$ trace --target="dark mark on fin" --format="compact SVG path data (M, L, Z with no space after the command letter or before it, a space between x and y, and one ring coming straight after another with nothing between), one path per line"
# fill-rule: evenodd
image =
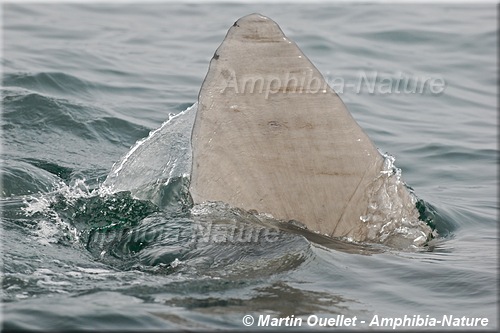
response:
M213 57L216 61L217 60L219 59L219 55L216 53L215 52Z

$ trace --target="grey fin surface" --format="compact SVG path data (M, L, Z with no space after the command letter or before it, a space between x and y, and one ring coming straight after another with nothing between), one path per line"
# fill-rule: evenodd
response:
M193 155L190 192L194 202L222 201L232 206L270 214L276 219L301 221L311 230L334 237L348 237L360 241L365 240L369 232L362 218L367 212L374 183L383 170L384 158L353 118L339 97L328 85L321 74L295 43L286 37L280 28L273 20L258 14L251 14L236 21L213 57L198 97L198 109L192 133L192 151Z

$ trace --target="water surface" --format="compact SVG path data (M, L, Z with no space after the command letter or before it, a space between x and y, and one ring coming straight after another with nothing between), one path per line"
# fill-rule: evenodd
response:
M242 317L269 314L275 317L332 317L338 314L365 320L364 329L375 315L389 317L450 315L489 318L488 329L497 328L497 241L497 175L498 159L497 136L496 6L488 5L347 5L307 4L283 5L218 4L22 5L7 4L3 8L2 168L3 322L4 329L74 330L79 329L243 329ZM360 245L309 238L292 230L272 234L274 242L262 242L251 233L274 231L265 218L215 204L186 209L182 167L172 168L165 156L181 161L183 137L173 138L165 149L142 161L146 166L166 165L167 182L155 203L124 192L96 195L115 162L128 153L133 145L174 115L179 114L195 103L212 55L235 20L254 11L272 17L333 85L359 124L381 150L394 156L405 180L432 209L441 238L435 246L418 251L402 251L374 245ZM445 81L443 92L396 92L398 77L418 81L427 76ZM228 225L236 229L232 242L219 238L215 230L227 230ZM362 76L378 78L377 90L358 85ZM206 239L207 225L214 230ZM380 88L389 82L389 91Z

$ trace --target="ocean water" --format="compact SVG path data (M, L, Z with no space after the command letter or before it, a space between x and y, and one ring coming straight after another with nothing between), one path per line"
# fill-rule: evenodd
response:
M2 171L2 325L5 330L179 330L245 329L251 315L256 321L249 327L256 330L260 316L303 319L302 326L285 328L318 329L313 316L320 318L357 318L357 326L338 326L345 329L391 329L395 322L373 323L374 318L413 318L412 329L471 329L463 326L431 326L430 318L487 318L488 324L473 329L498 329L498 222L497 69L496 57L498 8L493 5L441 4L437 5L355 4L166 4L5 4L2 9L3 52L2 111L1 123ZM293 228L272 234L273 242L262 241L262 233L271 230L269 218L217 204L191 206L185 185L189 174L189 121L196 110L194 106L210 60L231 25L237 18L257 11L274 19L289 38L293 39L337 91L352 114L381 151L393 155L405 181L425 203L426 213L441 235L432 246L403 251L378 244L357 244L307 235ZM417 318L427 319L425 326L418 326ZM230 240L226 230L234 231Z

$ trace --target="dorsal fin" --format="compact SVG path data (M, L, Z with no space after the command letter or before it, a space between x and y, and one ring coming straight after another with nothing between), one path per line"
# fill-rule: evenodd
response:
M209 70L199 94L199 106L192 134L193 162L190 190L194 202L222 201L236 207L272 214L275 218L302 221L309 229L333 236L346 236L362 241L367 234L360 217L366 212L369 202L366 192L369 185L380 174L384 160L372 142L352 117L337 94L330 88L320 73L293 41L289 40L273 20L258 14L251 14L236 21L211 60Z

